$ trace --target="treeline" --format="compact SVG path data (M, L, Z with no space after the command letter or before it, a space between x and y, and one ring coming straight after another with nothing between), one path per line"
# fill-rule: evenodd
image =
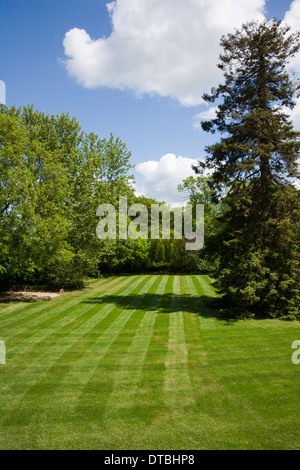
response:
M100 204L108 203L118 207L119 195L127 196L128 204L141 203L151 210L151 204L158 204L155 200L135 196L132 185L133 177L131 173L133 166L130 161L131 155L124 143L111 135L109 139L100 138L93 133L87 134L83 132L77 120L66 114L51 116L35 110L30 105L19 109L2 105L0 115L0 278L2 288L18 285L35 285L59 288L76 288L82 286L85 276L98 276L103 274L128 273L143 271L167 271L186 272L203 270L205 262L197 255L186 252L183 240L140 240L99 240L96 236L97 217L96 210Z
M52 116L36 111L30 106L19 109L1 106L0 122L0 272L2 284L20 283L69 287L78 287L86 274L95 274L99 257L99 245L95 236L95 219L96 209L99 202L113 202L119 192L128 194L129 198L133 198L133 192L129 185L131 165L130 160L130 153L121 141L111 136L109 140L99 139L97 135L83 133L76 118L71 119L68 115Z
M105 203L118 208L119 196L126 196L129 206L135 203L143 204L151 213L151 205L158 201L135 196L132 184L130 153L123 142L111 135L109 140L82 131L78 122L67 115L49 116L28 107L21 109L0 107L0 281L2 286L11 286L16 283L53 286L63 288L83 286L84 277L106 274L145 272L165 272L210 273L216 280L215 285L221 294L219 308L228 315L246 318L261 317L289 319L299 319L300 291L300 192L293 183L299 176L300 132L296 131L286 109L293 109L300 87L300 82L294 82L286 70L287 63L300 51L300 34L289 34L289 28L275 21L251 22L221 40L223 50L218 67L224 72L224 82L203 97L206 102L216 104L216 118L202 122L202 130L222 135L220 141L206 148L207 159L194 169L200 176L188 178L178 188L187 193L193 210L193 226L194 230L196 204L205 204L205 246L196 252L186 250L184 236L174 237L174 223L171 223L171 239L121 239L98 239L96 233L98 206Z

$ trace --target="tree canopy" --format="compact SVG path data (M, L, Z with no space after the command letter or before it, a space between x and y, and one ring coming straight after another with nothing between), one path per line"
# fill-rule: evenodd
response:
M224 82L203 97L208 103L217 102L216 118L202 123L202 130L213 133L218 132L223 136L219 142L206 148L208 156L205 164L201 163L194 169L200 173L205 167L212 172L210 184L218 194L225 193L225 203L228 209L220 218L220 229L215 238L214 250L220 257L221 263L218 275L218 285L224 296L224 302L229 310L245 316L261 315L294 318L299 314L299 192L291 183L291 178L299 177L298 162L300 151L299 133L295 130L287 112L294 107L299 85L287 71L287 63L300 49L299 34L291 34L288 27L275 20L265 21L260 23L252 21L221 40L223 50L218 67L224 72Z
M47 115L27 105L19 109L2 105L0 109L0 287L10 287L16 285L74 288L82 286L84 277L105 274L165 270L188 271L191 265L184 248L184 240L174 240L172 226L170 240L151 240L151 218L149 217L149 239L123 240L117 232L117 240L99 240L96 235L97 219L96 212L100 204L111 204L118 210L120 196L127 196L128 207L135 203L145 205L150 214L152 204L158 204L157 200L134 196L131 153L120 139L111 135L108 139L99 137L93 133L87 134L82 130L78 121L67 114L57 115ZM128 216L128 225L135 218ZM173 224L173 218L171 210L170 218Z
M77 120L65 114L58 116L50 116L34 110L32 106L26 106L21 109L11 108L2 105L0 115L0 270L2 284L17 282L72 287L82 285L84 275L96 273L98 269L100 242L95 235L96 217L96 209L100 203L114 201L119 193L126 195L133 199L133 190L130 184L131 176L130 153L123 142L111 135L109 139L101 139L93 133L87 134L82 131Z

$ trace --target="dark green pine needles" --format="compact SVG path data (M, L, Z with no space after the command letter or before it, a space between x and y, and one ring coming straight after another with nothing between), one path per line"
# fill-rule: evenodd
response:
M212 257L220 256L220 268L217 274L219 287L224 296L225 305L230 311L243 316L265 316L291 319L299 318L299 192L291 182L299 176L297 162L300 151L299 132L295 131L286 110L294 108L294 100L300 87L287 72L288 61L300 50L299 34L289 34L289 28L275 20L259 23L254 21L244 25L239 31L222 38L221 43L224 50L218 66L224 73L225 82L212 90L211 95L203 95L208 103L217 102L216 118L202 123L204 131L223 134L221 141L207 148L207 162L194 169L200 173L204 167L212 171L211 185L217 193L222 194L228 211L220 217L220 229L210 247Z

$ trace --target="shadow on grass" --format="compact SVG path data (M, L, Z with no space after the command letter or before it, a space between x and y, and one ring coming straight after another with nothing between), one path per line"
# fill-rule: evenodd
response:
M172 312L184 312L196 314L202 317L212 318L229 323L237 321L234 317L230 318L221 313L220 314L219 305L220 300L221 299L204 295L197 297L186 294L180 294L180 295L172 293L162 294L154 294L149 293L145 294L113 295L105 295L98 298L94 298L84 301L83 303L105 305L110 304L114 304L126 310L130 310L134 309L143 310L147 312L155 311L161 314L168 314Z

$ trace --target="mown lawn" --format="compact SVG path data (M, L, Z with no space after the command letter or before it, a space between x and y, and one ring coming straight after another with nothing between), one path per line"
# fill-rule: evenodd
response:
M0 449L167 449L300 449L300 365L294 365L291 360L293 341L300 339L300 324L275 321L224 321L202 303L205 297L215 295L208 276L161 276L142 275L107 279L91 282L85 290L65 294L48 302L16 303L0 303L0 340L6 341L7 365L0 365Z

